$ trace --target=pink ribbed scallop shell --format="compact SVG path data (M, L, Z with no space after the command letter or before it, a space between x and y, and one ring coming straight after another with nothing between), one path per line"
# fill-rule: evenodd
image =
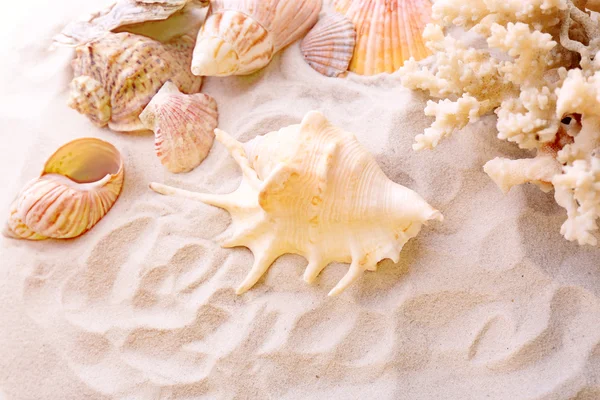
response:
M160 90L140 115L141 120L147 128L153 130L155 134L155 147L156 153L162 164L170 171L174 173L188 172L196 167L207 157L214 140L214 131L218 123L218 113L216 101L210 96L200 93L188 95L180 92L175 84L167 82Z
M354 51L356 39L356 34L353 23L349 19L342 15L337 13L333 13L320 19L303 40L301 44L301 50L305 59L310 66L323 75L332 77L337 76L347 70Z

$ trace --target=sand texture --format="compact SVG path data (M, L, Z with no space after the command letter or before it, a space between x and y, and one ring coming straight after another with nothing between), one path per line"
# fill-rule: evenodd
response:
M506 197L484 173L481 165L495 156L516 156L519 150L495 138L494 117L486 118L430 151L415 153L411 148L414 139L430 122L422 113L426 98L401 87L397 77L333 79L320 76L303 62L297 42L276 57L267 68L248 77L207 78L202 91L217 99L220 128L242 141L299 121L308 110L320 110L334 123L356 134L391 179L416 191L446 216L443 223L433 222L405 246L398 265L386 260L339 297L329 298L326 294L346 272L349 265L331 264L311 287L301 279L307 260L294 255L281 256L252 290L239 297L233 292L253 263L252 253L244 248L222 249L212 240L230 224L228 212L196 202L161 196L148 189L148 182L155 181L202 192L225 193L235 190L241 179L240 171L224 147L217 142L203 164L191 173L176 175L167 172L154 154L153 137L124 135L97 128L66 105L71 50L48 52L52 37L73 17L98 8L98 2L36 0L9 5L10 23L2 25L0 112L2 120L0 155L1 216L24 183L37 176L46 158L60 145L76 137L93 136L112 142L126 157L126 182L120 198L105 218L87 234L75 240L32 242L0 239L0 399L369 399L600 399L600 249L567 243L558 232L566 214L551 197L532 186L516 187Z

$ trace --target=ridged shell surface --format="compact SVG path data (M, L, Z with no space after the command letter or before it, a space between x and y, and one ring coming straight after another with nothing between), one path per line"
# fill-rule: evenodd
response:
M313 25L317 22L319 13L321 9L321 0L213 0L211 3L211 13L217 13L227 10L231 10L238 11L250 16L274 37L273 41L276 52L304 36Z
M68 143L55 152L48 160L40 177L29 182L17 196L10 208L10 213L4 235L21 239L38 240L50 238L63 239L76 237L91 229L111 208L120 194L124 179L123 161L117 149L109 143L93 138L83 138Z
M426 24L431 21L431 9L432 5L430 0L335 0L334 4L337 11L345 15L354 23L357 34L356 47L348 70L363 75L372 75L385 72L392 73L399 69L411 56L420 61L431 53L425 46L422 34Z
M303 40L301 44L301 51L307 63L314 69L325 76L334 77L348 70L348 67L353 54L356 40L356 34L353 23L349 19L342 15L337 13L333 13L327 15L320 19Z
M206 20L199 32L196 46L194 50L191 69L194 74L201 76L222 76L250 74L260 69L269 63L275 52L273 36L269 35L263 26L250 17L238 11L226 10L212 15Z
M192 63L192 70L196 75L211 76L245 75L256 71L267 65L275 53L291 43L301 38L317 22L322 0L216 0L211 2L211 11L199 33Z
M194 45L194 41L187 36L180 37L164 44L146 37L127 33L112 33L98 40L76 48L76 57L72 62L75 78L71 85L69 105L81 113L90 117L91 121L99 126L108 125L112 130L126 132L145 129L138 117L141 112L166 81L170 80L184 93L194 93L199 91L202 83L202 78L193 75L189 66Z
M232 224L220 241L224 247L245 246L253 252L255 259L251 270L236 292L242 293L251 288L278 257L286 253L300 254L309 260L304 279L311 283L330 262L351 263L349 271L331 291L330 295L339 294L367 270L375 270L379 261L388 257L397 262L403 245L420 231L422 224L431 219L442 219L442 215L413 191L390 180L377 164L373 156L356 140L355 136L332 125L319 112L309 112L301 123L258 137L243 145L220 130L215 131L217 140L225 145L241 168L243 176L240 186L234 193L223 195L200 194L153 183L150 187L159 193L187 197L226 209L231 214Z
M156 153L162 164L170 171L174 173L188 172L196 167L207 157L214 140L214 131L218 123L218 113L216 101L210 96L200 93L188 95L181 93L172 82L167 82L152 100L139 117L147 128L153 130L155 134L155 147Z

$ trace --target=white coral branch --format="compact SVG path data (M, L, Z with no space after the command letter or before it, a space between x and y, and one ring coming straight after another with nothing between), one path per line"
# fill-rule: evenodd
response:
M600 10L600 0L437 0L433 7L433 22L424 30L424 38L434 54L434 62L426 65L410 60L400 71L403 84L410 88L428 91L431 96L441 100L428 102L424 114L435 117L432 126L416 137L415 150L435 147L441 140L493 110L497 116L498 138L516 143L520 148L538 150L538 155L533 159L513 160L497 158L487 163L484 169L503 191L508 191L512 186L528 182L534 183L544 190L555 188L555 200L567 210L567 219L561 231L566 238L584 244L597 244L595 233L600 212L600 161L593 151L600 151L600 27L585 8ZM486 38L487 48L475 48L451 34L453 25Z
M543 155L534 158L513 160L499 157L489 161L484 166L484 170L505 194L514 186L526 183L534 183L545 192L549 191L553 188L552 184L552 180L555 175L561 173L561 165L554 157L547 155Z
M596 245L598 240L592 233L598 230L597 220L600 216L600 158L593 157L589 160L577 160L570 166L564 166L564 174L554 176L553 183L555 187L555 198L557 203L566 209L568 217L561 228L561 232L567 240L576 241L581 245L585 244Z
M560 121L555 112L556 95L546 86L539 88L534 87L524 88L517 98L510 97L503 101L501 105L496 111L498 117L497 126L499 138L517 143L521 148L528 149L537 148L546 143L553 141L558 130Z
M416 142L413 146L413 150L431 149L437 146L440 140L445 137L450 135L455 131L464 127L470 122L476 121L486 110L475 98L465 94L455 102L447 99L436 102L429 100L425 109L425 114L429 116L435 116L436 120L429 129L428 127L423 134L417 135Z

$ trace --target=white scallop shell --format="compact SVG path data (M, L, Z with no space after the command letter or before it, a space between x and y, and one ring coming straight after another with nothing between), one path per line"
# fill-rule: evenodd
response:
M321 0L216 0L211 3L211 12L198 34L192 62L192 72L199 76L221 76L250 74L262 68L268 64L275 53L291 43L299 39L316 23L321 6Z

